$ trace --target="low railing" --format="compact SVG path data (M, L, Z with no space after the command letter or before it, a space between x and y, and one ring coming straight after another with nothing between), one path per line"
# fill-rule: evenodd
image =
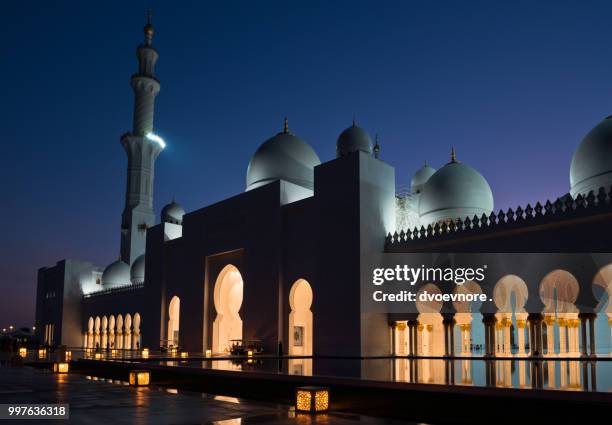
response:
M129 284L125 285L111 288L103 289L102 290L83 295L83 298L87 299L90 298L118 293L134 291L140 289L144 288L144 282L139 282L141 283Z
M457 237L504 230L511 228L543 224L553 221L559 221L577 217L595 214L612 210L612 187L609 191L602 187L596 194L592 191L586 196L579 195L574 199L569 196L557 199L553 204L549 200L543 205L538 201L533 208L529 203L525 208L519 207L514 210L510 208L506 211L501 210L497 213L493 212L488 216L484 214L480 217L476 216L470 218L451 220L433 225L416 227L412 230L389 233L386 238L387 247L399 244L409 244L416 241L432 240L445 237L453 236Z

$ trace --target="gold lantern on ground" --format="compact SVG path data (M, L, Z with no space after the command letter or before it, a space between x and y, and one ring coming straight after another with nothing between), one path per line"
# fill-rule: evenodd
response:
M211 349L207 349L205 352L205 357L209 358L212 357L212 351Z
M134 370L129 372L129 384L132 386L145 386L149 385L150 381L150 372L146 370Z
M188 352L183 351L183 352L180 353L181 358L188 358Z
M324 387L308 386L303 387L298 387L296 390L296 399L295 408L297 412L316 413L326 412L329 408L329 389Z
M144 348L142 351L142 358L149 358L149 350L148 348Z
M38 351L38 355L40 359L42 359L46 357L46 349L39 349Z
M25 358L27 355L27 349L25 347L21 347L19 350L19 355L23 358Z
M62 374L70 372L69 371L69 363L65 362L60 362L58 363L54 363L53 366L53 372Z

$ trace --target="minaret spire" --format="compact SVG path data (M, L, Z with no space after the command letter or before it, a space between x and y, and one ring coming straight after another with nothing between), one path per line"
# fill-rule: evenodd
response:
M456 154L454 146L452 146L451 149L451 163L455 163L457 162L456 158Z
M163 140L153 133L155 99L160 90L160 84L155 75L155 66L158 59L158 53L152 46L152 42L154 31L151 20L152 18L150 10L147 14L147 22L143 30L144 34L144 43L138 46L136 50L136 55L138 62L138 72L132 76L130 83L134 94L134 106L132 130L121 137L121 143L128 157L125 204L122 216L121 235L121 258L129 264L145 252L146 238L146 229L155 224L155 215L153 209L153 188L155 161L165 145Z
M286 117L284 118L283 133L288 134L289 132L289 127L288 118Z

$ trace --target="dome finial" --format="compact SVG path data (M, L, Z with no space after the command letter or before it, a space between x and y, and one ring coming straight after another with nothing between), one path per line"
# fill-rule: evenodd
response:
M379 135L380 134L376 133L375 138L375 144L373 148L375 158L378 159L379 155L380 148L379 143Z
M146 45L151 45L152 40L154 32L154 28L152 24L152 11L148 9L146 13L147 23L144 28L145 42Z
M289 132L289 128L288 119L286 116L284 119L283 133L288 134Z
M356 121L355 114L353 114L352 123L352 127L356 127Z
M428 165L427 160L424 160L424 167L427 167Z
M451 149L451 163L455 163L457 162L456 158L456 154L454 146L452 146Z

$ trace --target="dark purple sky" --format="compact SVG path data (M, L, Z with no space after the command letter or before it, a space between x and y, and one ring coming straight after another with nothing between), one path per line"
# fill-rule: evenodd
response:
M145 9L154 9L155 44L160 54L157 73L163 87L157 101L155 129L169 144L157 161L155 203L157 211L174 196L188 212L242 191L249 159L260 143L281 129L283 116L289 116L291 130L310 143L324 162L334 157L336 136L356 117L360 126L381 136L381 157L396 167L398 184L405 184L425 159L436 168L448 161L451 144L456 147L459 159L479 169L492 185L497 209L556 197L567 192L570 157L582 136L612 110L612 6L611 2L455 1L385 1L285 1L256 2L134 2L6 1L0 14L0 127L3 242L0 249L0 326L32 324L34 314L36 270L63 258L88 259L104 266L117 257L125 178L126 158L119 143L119 136L130 129L133 100L128 78L136 71L135 48L141 41Z

